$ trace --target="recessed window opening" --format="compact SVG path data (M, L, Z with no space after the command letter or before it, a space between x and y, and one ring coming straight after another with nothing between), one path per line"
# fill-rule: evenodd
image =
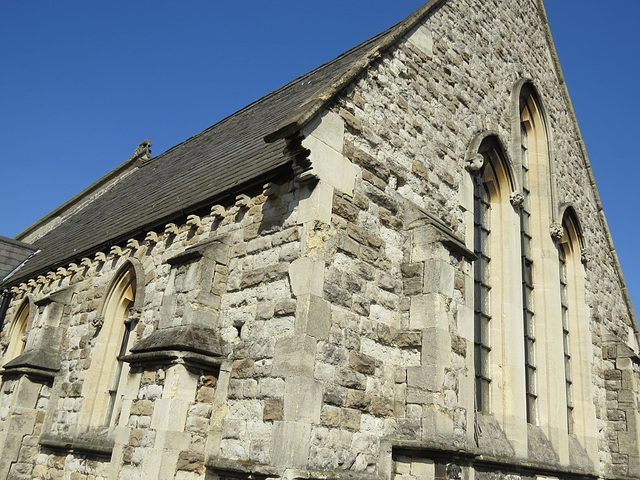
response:
M537 370L536 355L536 332L534 302L534 264L532 252L532 221L530 175L530 161L539 161L538 154L538 141L543 132L539 123L539 113L532 95L527 93L521 101L521 124L520 122L522 189L523 201L520 212L521 263L524 342L526 418L528 423L537 424L538 418Z
M25 336L29 317L30 309L28 301L25 301L20 308L9 329L8 335L9 343L1 364L4 365L24 352L26 344Z

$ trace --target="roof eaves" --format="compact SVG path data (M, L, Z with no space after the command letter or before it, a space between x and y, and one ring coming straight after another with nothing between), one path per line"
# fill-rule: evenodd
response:
M268 143L290 136L304 127L318 114L323 107L348 85L373 62L381 57L383 53L394 45L423 20L423 18L448 0L430 0L405 19L389 29L387 34L380 44L375 45L369 50L343 75L323 89L317 92L312 98L297 109L273 131L264 136L264 140Z

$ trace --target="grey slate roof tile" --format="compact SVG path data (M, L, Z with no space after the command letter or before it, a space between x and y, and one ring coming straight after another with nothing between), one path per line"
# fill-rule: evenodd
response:
M377 51L387 47L416 24L432 6L440 4L442 0L432 0L407 19L386 31L366 41L338 57L262 98L126 174L104 193L32 243L41 251L29 260L16 275L7 281L10 286L21 280L68 263L97 250L110 241L123 241L147 229L163 225L167 219L185 214L214 201L233 189L277 171L291 161L282 154L286 142L279 137L292 133L319 111L323 104L345 86L377 56Z

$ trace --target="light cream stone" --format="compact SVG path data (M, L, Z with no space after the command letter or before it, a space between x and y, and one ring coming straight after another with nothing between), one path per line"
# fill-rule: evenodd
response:
M334 150L339 153L343 153L344 137L344 120L337 114L331 111L325 110L306 125L303 130L303 134L307 137L312 136Z
M271 460L274 465L286 467L301 467L307 464L309 454L311 427L308 423L282 421L274 422L272 443L273 447L272 451Z
M292 290L295 296L299 296L311 294L319 297L323 296L324 273L324 262L320 260L313 260L307 257L302 257L293 261L289 267L289 276Z
M309 422L318 423L320 420L320 415L322 404L322 398L323 390L322 383L309 378L298 376L288 377L285 385L284 408L284 421L290 421Z
M432 33L425 24L421 24L416 28L409 33L407 40L412 44L424 52L428 56L433 56L433 42Z

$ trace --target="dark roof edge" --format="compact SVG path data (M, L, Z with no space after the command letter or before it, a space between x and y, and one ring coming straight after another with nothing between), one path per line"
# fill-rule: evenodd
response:
M583 161L583 165L589 177L589 182L595 198L597 209L599 213L598 218L604 230L608 245L614 260L614 266L620 282L625 302L636 334L640 333L638 322L621 267L620 262L613 241L610 230L603 211L603 207L596 183L586 147L579 126L577 118L564 77L556 48L553 39L544 5L543 0L537 0L537 11L542 21L547 42L550 49L551 55L558 80L569 111L572 124L578 139Z
M181 219L185 221L188 215L193 212L202 211L215 204L232 204L239 194L261 188L266 183L285 178L289 181L294 178L291 168L291 160L287 160L282 164L268 170L257 176L252 177L246 181L232 186L209 198L192 205L185 209L176 210L154 221L131 229L126 232L110 238L81 252L75 252L71 255L49 264L44 267L10 279L8 278L19 271L17 266L5 279L0 278L0 288L9 288L29 279L45 274L49 271L54 271L59 267L67 265L75 261L79 262L82 257L87 257L116 245L122 244L131 238L141 237L152 231L162 227L167 223ZM30 257L19 266L26 265Z
M320 111L324 106L346 87L363 71L374 61L381 57L383 53L394 45L423 20L423 18L448 0L430 0L405 19L389 29L393 31L379 44L373 47L341 77L334 83L316 93L312 98L300 107L280 124L275 130L264 136L265 142L270 143L287 137L298 131L308 124Z
M17 246L23 248L33 251L35 251L37 247L35 247L31 244L14 239L0 235L0 243L4 243Z
M49 224L56 221L56 218L63 219L84 201L86 201L93 194L107 187L126 173L142 164L142 155L137 154L136 154L106 174L66 202L24 230L15 237L16 241L34 240L30 236L37 236L38 233Z

